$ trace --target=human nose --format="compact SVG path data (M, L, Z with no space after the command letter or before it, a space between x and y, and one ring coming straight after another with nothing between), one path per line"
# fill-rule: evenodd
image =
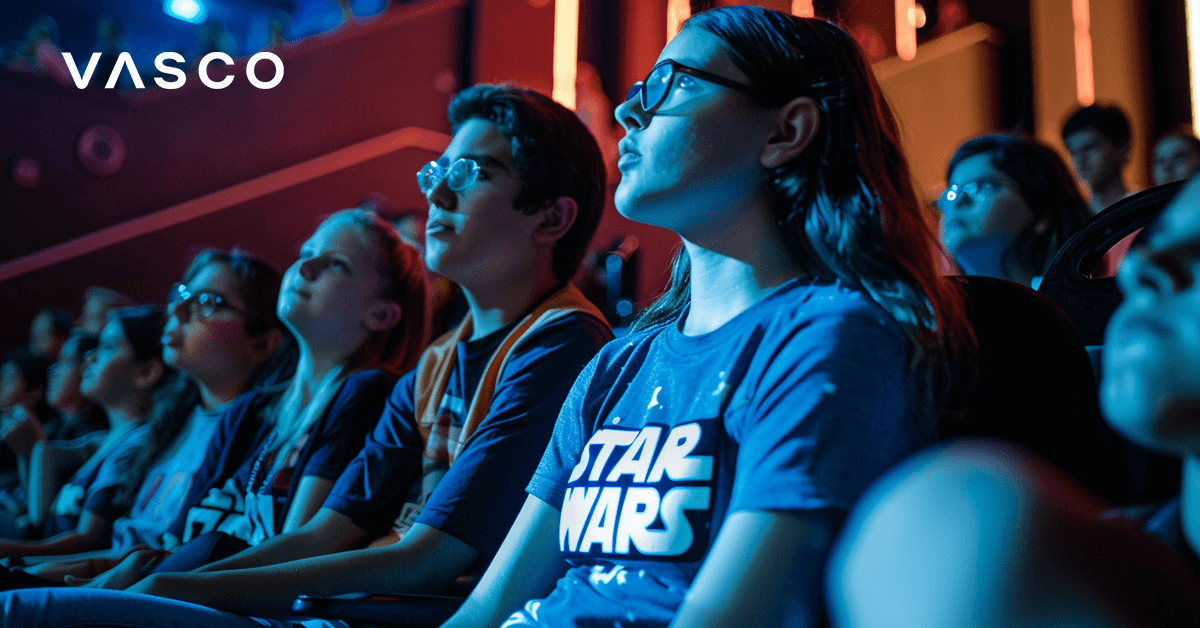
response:
M430 206L435 206L442 210L451 211L455 208L457 199L456 193L449 187L449 176L442 176L432 188L430 188L426 195L427 201Z
M319 275L323 267L322 262L317 258L313 257L299 261L298 274L306 281L314 281Z
M170 304L168 310L170 317L167 322L168 328L185 323L191 318L191 301L187 300L179 299Z
M631 90L631 96L615 108L614 113L617 122L628 132L635 128L640 129L645 127L645 114L640 105L640 88L637 92Z

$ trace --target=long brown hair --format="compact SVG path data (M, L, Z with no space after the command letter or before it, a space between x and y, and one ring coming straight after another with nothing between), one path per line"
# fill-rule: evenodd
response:
M701 28L721 38L735 63L755 87L754 99L763 107L778 107L800 96L811 96L820 111L820 129L807 151L772 172L766 184L772 197L776 219L790 253L800 266L826 281L839 280L864 292L898 322L910 344L910 366L921 401L921 415L933 420L949 406L959 408L966 388L973 383L975 342L960 289L939 276L937 240L931 218L917 198L894 116L852 37L837 25L821 19L801 18L753 6L731 6L698 13L685 24L685 28ZM645 311L635 326L639 329L669 320L689 302L690 263L685 250L676 255L670 289Z

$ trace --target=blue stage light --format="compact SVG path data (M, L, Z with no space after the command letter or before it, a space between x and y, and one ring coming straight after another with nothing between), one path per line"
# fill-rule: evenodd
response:
M201 0L164 0L163 6L166 13L172 17L192 23L200 24L205 21L207 14L206 8Z

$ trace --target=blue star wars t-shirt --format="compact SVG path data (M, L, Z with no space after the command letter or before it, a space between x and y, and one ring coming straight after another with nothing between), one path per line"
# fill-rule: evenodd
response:
M530 602L505 625L667 625L729 513L740 510L787 511L818 509L848 510L867 485L893 464L936 439L935 420L918 415L908 370L908 346L896 321L863 294L842 286L797 278L709 334L684 336L675 320L608 344L577 380L528 492L561 511L558 544L571 569L547 599Z

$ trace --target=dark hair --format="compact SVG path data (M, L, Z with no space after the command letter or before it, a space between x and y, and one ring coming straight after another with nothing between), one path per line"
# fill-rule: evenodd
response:
M161 339L166 319L164 307L144 305L115 310L109 313L108 318L110 322L118 322L127 341L131 345L135 358L140 361L152 359L161 359Z
M898 126L854 39L838 26L822 19L801 18L753 6L728 6L700 13L689 19L684 28L701 28L722 39L734 62L756 87L754 97L761 106L778 107L800 96L812 97L820 113L820 129L805 152L773 171L765 185L772 196L775 215L789 252L799 265L825 281L838 280L862 291L898 321L910 344L910 371L917 376L916 391L927 396L921 402L919 415L935 418L948 406L958 408L963 387L973 381L973 360L974 337L967 320L961 291L939 276L937 240L927 211L917 199L905 156L900 148ZM671 319L689 301L690 263L685 251L677 256L670 288L636 323L638 329Z
M1002 254L1001 266L1008 277L1042 276L1054 255L1062 245L1091 215L1070 171L1058 153L1034 140L1014 135L990 134L969 139L956 150L947 167L947 180L961 161L976 155L987 155L992 166L1017 183L1019 193L1033 214L1034 220L1015 237Z
M60 309L46 309L39 312L35 317L48 316L51 322L51 327L54 334L60 337L68 336L74 327L73 317L67 311Z
M449 105L448 115L454 131L470 119L481 119L492 123L512 144L512 155L523 187L514 201L514 208L531 215L562 197L569 197L576 202L577 214L573 225L555 244L552 256L553 269L558 280L564 282L570 279L578 269L604 210L606 183L606 167L596 140L575 113L540 93L518 86L479 84L460 92Z
M378 269L385 282L379 296L397 303L402 311L400 322L389 329L378 333L363 346L348 366L352 368L379 368L396 373L406 372L415 366L425 346L428 332L428 323L425 267L418 252L403 241L393 225L373 211L362 209L346 209L333 214L324 221L345 220L363 230L380 246L385 266Z
M150 427L150 449L127 450L116 463L120 476L116 484L120 487L115 492L114 503L125 508L131 505L147 468L163 447L158 440L164 431L173 431L172 436L179 431L173 414L160 411L165 404L175 404L183 401L172 387L178 382L187 379L163 363L163 375L153 387L151 395L151 409L146 422ZM135 356L139 361L154 360L161 361L161 339L166 318L165 311L162 307L145 305L117 310L109 313L109 320L118 322L121 326L127 341L131 344ZM192 404L187 407L187 414L191 411Z
M1090 129L1094 130L1107 139L1115 146L1119 148L1129 147L1131 138L1131 128L1127 117L1118 106L1090 105L1076 110L1063 125L1062 134L1063 141L1078 132Z
M277 315L276 310L282 277L280 273L268 263L258 257L236 249L229 252L211 249L197 254L192 260L182 278L183 283L188 283L205 268L213 264L221 264L229 268L236 278L238 286L238 295L244 301L247 314L246 321L246 332L251 335L259 335L273 329L285 329Z
M45 389L47 381L47 371L51 363L44 357L34 353L30 348L24 346L8 351L0 361L0 366L11 362L21 374L24 385L27 390Z

